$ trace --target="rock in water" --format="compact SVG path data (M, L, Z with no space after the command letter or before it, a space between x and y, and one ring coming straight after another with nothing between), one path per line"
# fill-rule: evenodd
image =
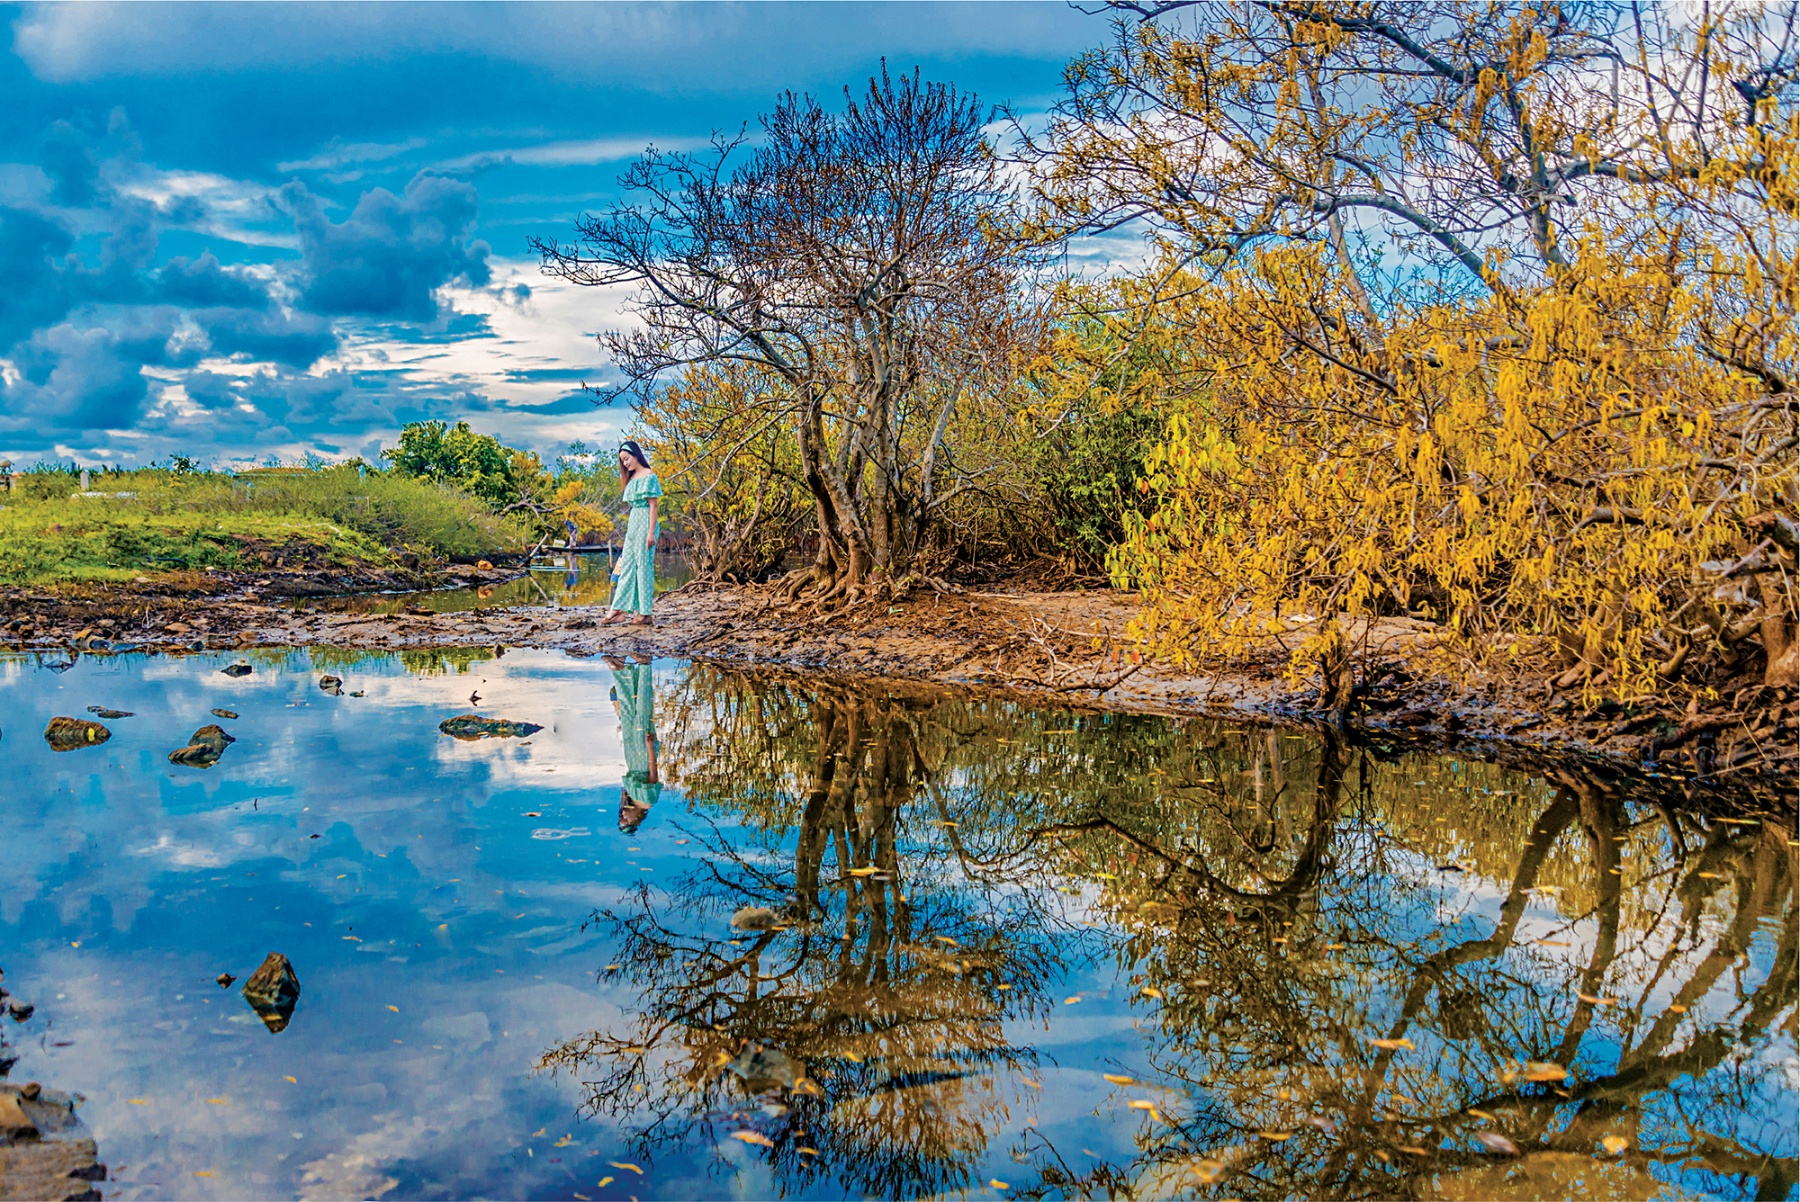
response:
M319 679L318 686L322 691L334 696L341 695L343 682L341 678L334 675L324 675Z
M44 737L54 751L62 752L101 744L111 738L110 729L97 722L60 716L52 719L46 728Z
M245 983L242 992L247 1001L272 1033L278 1033L287 1027L302 989L291 964L282 953L272 952Z
M214 716L225 719L237 719L240 715L235 711L219 708L215 708L210 711Z
M122 711L91 705L86 709L101 719L114 720L134 716L132 711Z
M472 741L492 737L527 737L543 729L541 725L498 719L485 718L475 714L464 714L442 721L439 728L442 733L464 741Z
M222 673L232 677L241 677L251 674L253 670L249 664L240 661L221 669Z
M805 1075L804 1066L796 1062L782 1051L752 1043L724 1067L741 1079L751 1094L762 1094L774 1089L789 1090Z
M236 979L232 974L225 972L221 972L216 979L218 985L222 988L228 988Z
M779 923L779 917L775 912L767 907L747 906L736 911L732 917L731 924L733 928L749 931L759 931L772 929Z
M228 744L237 740L217 724L209 724L193 732L188 745L169 754L169 762L199 767L209 767L219 759Z

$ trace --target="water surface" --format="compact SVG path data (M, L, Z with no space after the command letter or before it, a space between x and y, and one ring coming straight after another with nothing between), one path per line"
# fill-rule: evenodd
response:
M616 557L601 551L534 560L525 574L508 582L472 587L295 598L293 608L362 614L394 614L404 611L446 613L523 606L594 606L606 604L611 595L611 573ZM656 589L659 594L683 585L693 578L692 566L682 556L659 553L656 564Z
M1574 770L1534 776L1464 757L1395 755L1235 724L1031 710L997 701L761 679L665 661L648 667L479 648L446 654L252 653L250 676L223 676L224 657L84 657L62 672L27 658L0 659L0 721L9 782L0 794L0 967L37 1015L7 1030L12 1077L83 1094L82 1116L114 1174L108 1197L609 1197L1074 1196L1796 1197L1795 845L1775 823L1704 821ZM290 957L303 991L286 1029L270 1033L237 988L269 951ZM134 711L102 745L57 754L39 734L51 715L86 717L89 704ZM437 724L468 710L542 725L531 737L459 742ZM166 754L213 721L238 737L211 769L171 765Z

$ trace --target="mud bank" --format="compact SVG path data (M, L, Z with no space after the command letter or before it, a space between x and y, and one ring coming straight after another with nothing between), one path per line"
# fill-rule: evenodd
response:
M457 568L428 577L389 573L379 581L220 575L74 593L0 592L0 647L79 654L131 649L173 651L309 645L386 650L479 646L559 649L576 656L647 655L685 658L768 671L852 676L1019 695L1038 703L1179 715L1233 716L1311 725L1320 722L1311 691L1288 686L1279 653L1206 674L1136 659L1123 630L1135 611L1133 597L1113 591L925 593L896 604L867 606L822 620L805 607L776 608L764 590L730 587L682 590L659 601L655 628L602 624L603 609L523 607L444 613L353 614L294 601L328 592L495 583L518 576L517 570ZM1409 644L1434 637L1427 623L1391 618L1371 632L1377 655L1347 722L1352 729L1407 744L1499 746L1530 754L1592 758L1626 770L1790 792L1796 777L1796 701L1793 689L1744 688L1705 713L1609 703L1587 708L1574 698L1482 681L1471 685L1413 677L1400 661Z

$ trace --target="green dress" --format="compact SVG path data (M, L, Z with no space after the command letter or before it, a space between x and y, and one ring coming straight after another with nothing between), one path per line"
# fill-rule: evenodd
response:
M660 796L661 783L650 779L650 755L646 739L655 739L653 682L652 667L647 664L635 664L613 670L613 698L621 724L623 752L627 768L622 786L625 795L646 807L653 805Z
M623 500L631 507L610 605L611 609L631 611L648 616L651 612L654 595L654 547L647 543L655 531L650 518L649 507L651 500L662 495L660 481L653 473L645 472L634 477L624 489Z

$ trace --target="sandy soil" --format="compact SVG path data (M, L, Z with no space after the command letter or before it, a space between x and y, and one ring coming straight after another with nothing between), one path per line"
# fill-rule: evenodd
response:
M844 675L1007 693L1068 707L1253 717L1292 723L1317 723L1309 690L1294 691L1282 678L1280 653L1204 675L1160 663L1138 663L1122 633L1134 610L1134 597L1110 590L1048 592L1020 589L917 594L898 604L866 606L822 621L809 607L774 608L764 589L691 587L659 601L655 628L600 624L600 609L526 607L446 614L352 615L315 603L296 608L293 597L318 595L332 583L303 574L198 574L114 588L39 592L0 589L0 644L43 651L99 653L127 646L171 652L270 645L389 649L475 645L561 649L572 655L645 654L695 659L767 671ZM1484 744L1517 752L1583 757L1627 769L1747 783L1790 793L1796 767L1796 704L1793 690L1745 689L1705 714L1598 705L1488 682L1467 686L1414 677L1381 655L1434 636L1429 624L1387 618L1370 633L1378 653L1349 725L1389 743ZM517 571L455 569L434 584L498 583ZM360 590L420 583L408 580L349 582Z

